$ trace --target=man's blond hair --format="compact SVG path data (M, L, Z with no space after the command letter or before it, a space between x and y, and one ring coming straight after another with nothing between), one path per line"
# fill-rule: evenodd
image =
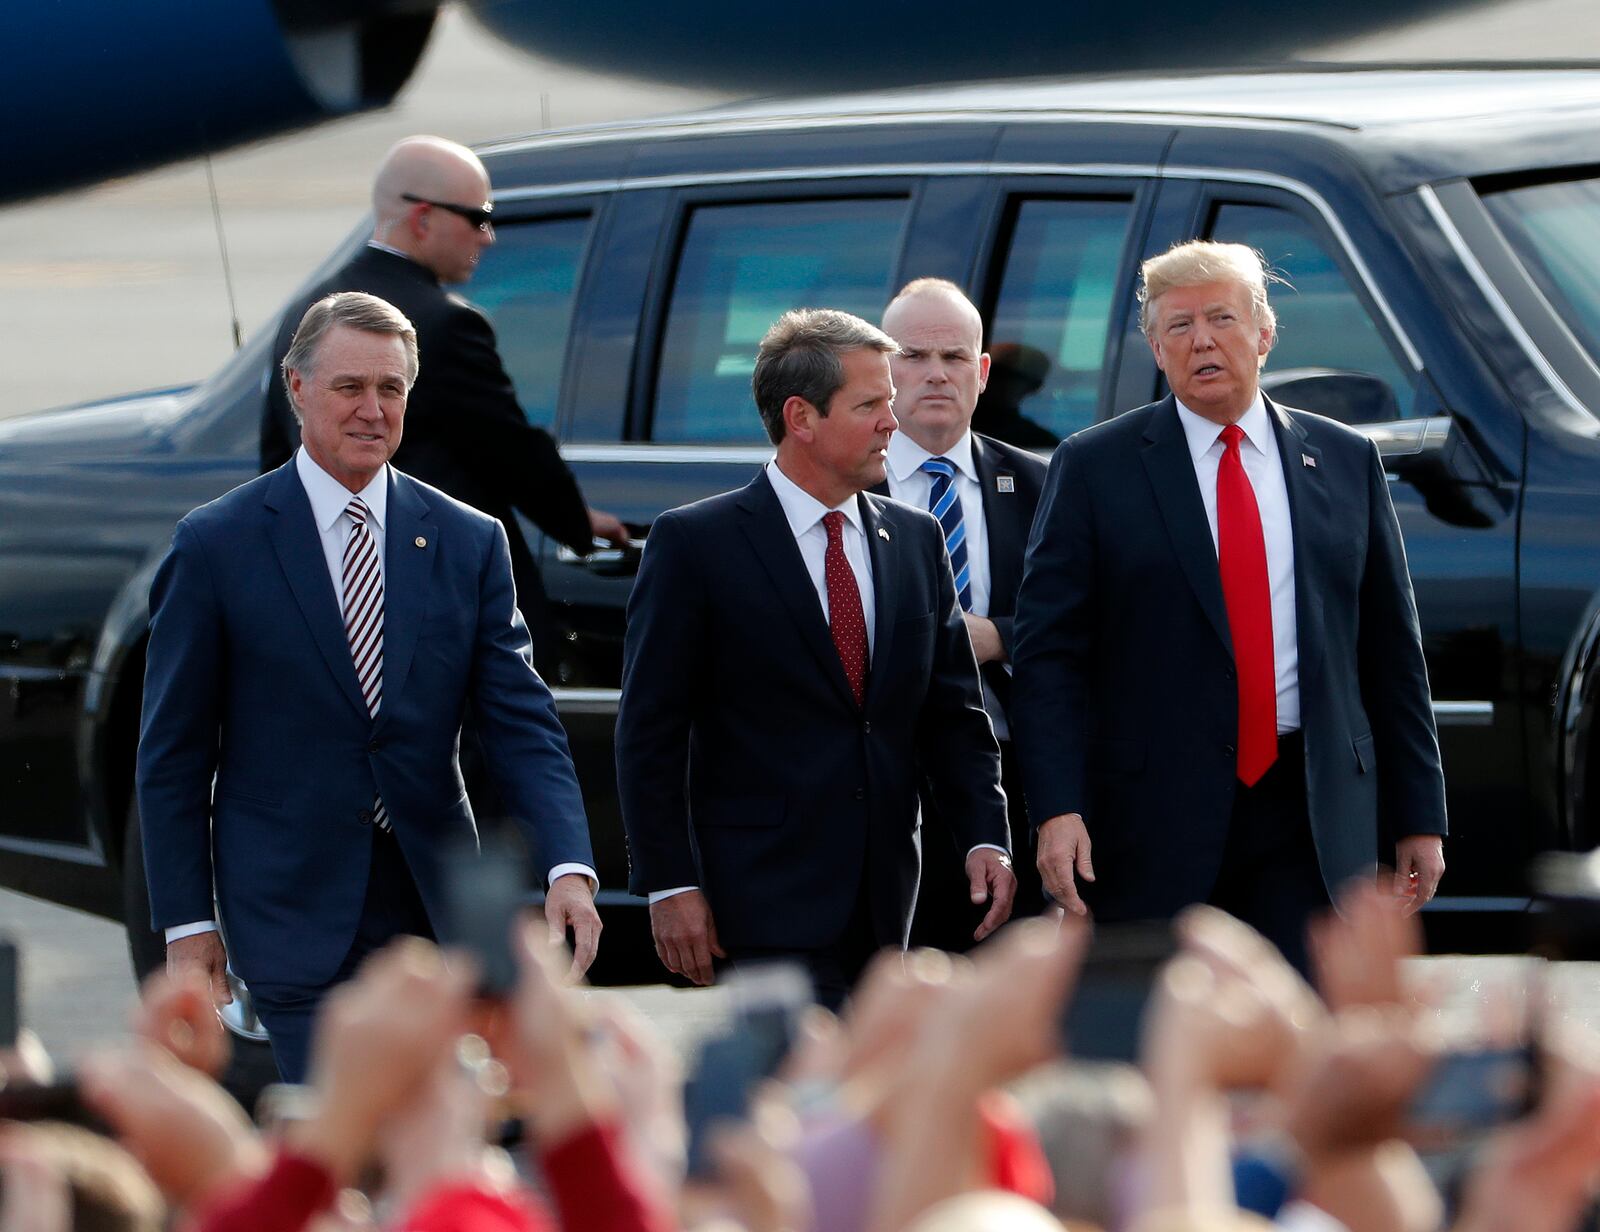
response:
M1244 286L1249 293L1253 318L1257 326L1263 326L1275 337L1276 319L1267 297L1268 283L1285 281L1269 270L1261 253L1242 244L1195 240L1179 244L1142 264L1138 299L1140 306L1140 327L1146 336L1150 336L1152 305L1169 290L1215 282L1234 283Z

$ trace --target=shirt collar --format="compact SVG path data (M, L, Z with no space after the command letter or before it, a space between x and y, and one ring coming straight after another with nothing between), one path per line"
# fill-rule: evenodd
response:
M933 455L902 430L891 435L887 455L888 470L897 483L903 483L931 457L941 456L951 463L961 475L975 482L978 480L972 450L972 434L969 429L951 449L941 455Z
M865 529L857 497L853 495L832 510L789 479L774 459L766 465L766 473L796 539L819 523L825 514L836 510L841 513L865 536Z
M397 248L376 240L367 240L367 246L376 250L391 254L411 262L416 263L410 255Z
M366 504L373 522L381 531L385 524L389 467L385 465L359 493L352 493L317 464L302 445L295 454L296 469L311 506L315 523L320 533L325 533L332 528L354 497L359 497Z
M1187 408L1180 400L1176 405L1192 459L1196 463L1219 442L1223 427ZM1252 403L1237 422L1250 444L1264 456L1271 457L1268 443L1272 431L1262 394L1258 390Z

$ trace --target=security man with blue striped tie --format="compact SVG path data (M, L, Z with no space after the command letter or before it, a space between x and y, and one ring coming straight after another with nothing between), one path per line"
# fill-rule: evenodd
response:
M942 523L959 597L982 676L985 707L1000 743L1018 888L1013 917L1037 914L1044 906L1019 778L1015 773L1007 717L1011 623L1029 531L1046 472L1046 464L1031 453L971 431L974 410L987 379L990 356L983 351L981 315L957 285L941 279L923 278L906 285L885 310L881 326L902 348L891 360L899 429L888 442L886 494L932 512ZM912 930L912 942L957 951L970 948L982 910L962 907L963 858L930 793L923 792L923 880Z

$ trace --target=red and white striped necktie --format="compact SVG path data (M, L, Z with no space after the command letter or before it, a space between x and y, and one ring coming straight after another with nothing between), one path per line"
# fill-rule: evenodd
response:
M382 695L383 622L384 588L377 547L369 525L370 511L361 498L353 498L345 510L353 524L343 554L343 616L356 673L370 714L375 718L380 708ZM380 795L374 802L372 822L387 831L391 825Z

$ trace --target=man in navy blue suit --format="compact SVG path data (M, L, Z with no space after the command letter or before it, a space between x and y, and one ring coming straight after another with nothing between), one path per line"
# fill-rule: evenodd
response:
M1073 436L1056 451L1032 534L1015 619L1013 719L1045 887L1066 907L1109 920L1169 916L1189 903L1211 901L1254 925L1304 967L1304 922L1344 881L1392 859L1412 910L1431 899L1443 871L1444 789L1419 626L1400 533L1375 445L1337 422L1273 404L1260 390L1259 373L1276 337L1261 258L1245 246L1194 241L1144 263L1141 322L1172 395Z
M781 317L761 343L753 378L755 401L777 455L745 488L671 511L655 520L630 602L616 746L620 800L630 847L632 890L648 897L657 951L666 967L700 984L712 982L715 959L796 958L809 965L821 1002L837 1008L875 948L905 945L918 879L918 788L925 774L962 846L970 901L989 903L981 936L1005 922L1015 893L997 746L984 712L978 674L940 524L930 514L867 492L885 479L885 451L895 425L888 358L897 344L864 320L832 310L798 310Z
M549 883L544 912L554 933L573 928L579 969L592 961L599 936L591 852L581 796L552 698L532 668L527 630L517 610L505 532L496 521L390 468L418 364L414 328L391 304L363 293L340 293L308 310L283 365L285 382L302 426L302 446L287 463L185 517L155 578L137 785L154 927L167 931L169 969L203 971L219 1004L228 1000L225 964L247 982L285 1081L303 1077L314 1008L331 985L347 977L365 955L401 932L431 936L445 906L442 855L477 839L455 754L464 707L472 704L495 780ZM226 936L226 951L213 916L213 892Z

